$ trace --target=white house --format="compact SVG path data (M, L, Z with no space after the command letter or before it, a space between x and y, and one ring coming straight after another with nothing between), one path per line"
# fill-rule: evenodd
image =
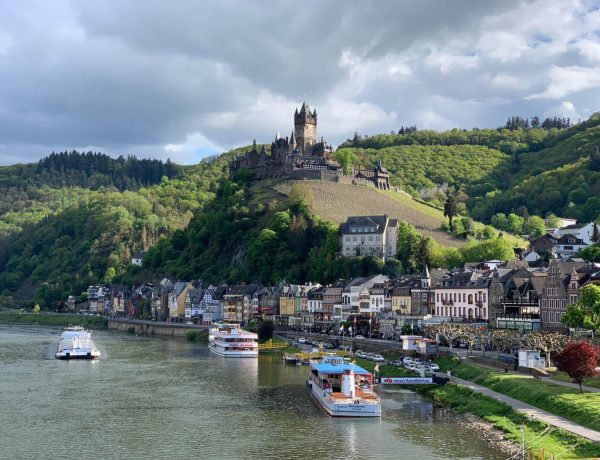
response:
M143 260L145 253L144 251L139 251L135 253L132 258L131 261L132 264L137 266L141 266L143 262Z
M569 235L582 240L585 245L590 245L594 243L592 239L593 237L594 226L595 224L600 234L600 224L596 224L593 222L591 222L587 224L575 224L566 226L558 229L554 232L554 236L559 237L563 237Z
M398 222L397 219L389 219L387 215L380 216L356 216L348 217L347 221L340 225L341 240L342 250L341 255L347 257L371 255L386 259L396 255L397 237Z
M342 291L342 305L349 305L351 311L359 311L359 293L365 288L370 289L376 284L383 284L390 279L386 276L380 274L364 278L362 277L351 280Z
M566 234L560 237L559 237L556 243L552 248L552 254L556 255L559 258L563 259L567 259L574 256L582 249L588 246L582 239L575 236L571 234Z

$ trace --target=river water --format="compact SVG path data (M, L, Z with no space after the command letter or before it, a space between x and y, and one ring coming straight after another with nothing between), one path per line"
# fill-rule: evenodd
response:
M490 447L472 431L456 423L448 412L432 408L432 403L419 395L399 389L382 391L382 420L332 419L319 410L309 396L305 384L307 366L286 366L275 356L262 356L258 359L225 359L209 352L206 345L171 339L142 337L107 331L94 332L94 339L103 356L99 361L60 361L53 358L60 329L49 327L0 325L0 458L66 458L89 459L185 458L304 459L346 458L375 459L500 459L506 457Z

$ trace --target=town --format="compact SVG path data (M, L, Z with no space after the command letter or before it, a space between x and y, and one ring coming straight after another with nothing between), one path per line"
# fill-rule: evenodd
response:
M344 324L349 324L351 334L397 340L403 332L417 330L428 324L453 323L481 323L496 328L530 331L566 329L562 321L568 305L577 303L582 289L589 285L600 285L600 265L577 258L577 251L594 242L594 223L582 225L567 221L563 227L549 230L548 234L530 241L530 251L517 250L515 259L506 261L492 260L464 264L451 270L423 268L422 273L391 279L383 274L339 281L323 286L317 281L302 285L292 284L284 280L274 286L263 286L258 284L212 285L199 280L179 280L166 277L136 286L125 286L118 284L89 286L84 311L116 317L141 318L159 321L186 322L208 326L219 321L246 323L269 320L280 327L319 332L337 331ZM369 254L385 258L396 254L396 220L383 216L353 216L340 226L341 255ZM136 253L131 264L142 265L144 253ZM75 309L75 299L72 295L67 308Z

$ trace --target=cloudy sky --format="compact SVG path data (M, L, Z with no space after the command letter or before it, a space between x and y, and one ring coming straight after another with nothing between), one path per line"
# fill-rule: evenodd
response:
M76 0L30 1L0 0L0 165L35 160L56 149L97 149L113 155L124 154L172 159L182 163L195 163L205 155L252 142L270 142L278 130L285 135L292 131L292 112L305 98L319 110L319 134L335 146L358 131L363 134L390 132L405 124L437 129L483 127L497 127L510 115L566 116L577 121L600 109L600 0L484 1L376 1L329 0L299 1Z

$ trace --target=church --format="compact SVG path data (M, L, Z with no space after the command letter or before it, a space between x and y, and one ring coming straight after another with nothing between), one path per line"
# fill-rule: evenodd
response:
M264 145L259 152L255 140L251 150L242 156L236 156L232 162L231 171L232 175L243 169L253 171L255 179L279 178L319 180L354 183L367 183L378 188L389 189L389 174L379 161L372 170L352 170L352 174L348 176L344 175L342 168L333 156L334 148L322 139L318 140L317 129L317 111L310 108L305 101L298 112L296 108L294 115L294 129L289 137L282 138L278 133L271 145L271 151L269 155Z

